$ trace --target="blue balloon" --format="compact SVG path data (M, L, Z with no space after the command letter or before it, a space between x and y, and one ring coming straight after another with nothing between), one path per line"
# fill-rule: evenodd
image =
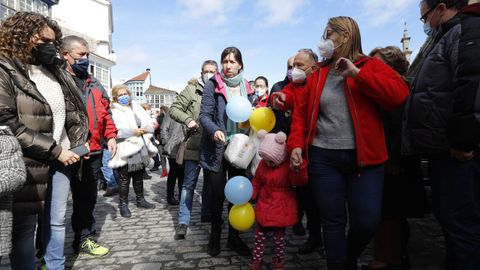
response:
M228 201L236 205L241 205L246 203L250 200L253 193L253 188L251 183L247 177L241 176L236 176L228 180L224 190L225 195Z
M229 118L230 119L234 122L240 123L248 120L251 114L253 109L251 104L247 98L242 96L235 96L229 100L226 106L226 113Z

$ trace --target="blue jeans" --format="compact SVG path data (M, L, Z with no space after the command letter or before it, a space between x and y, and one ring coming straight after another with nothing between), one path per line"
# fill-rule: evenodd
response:
M112 169L108 166L108 161L112 158L111 153L107 150L109 149L103 149L102 167L101 169L106 182L108 187L113 188L118 186L115 176Z
M70 187L71 171L71 166L64 167L60 162L56 162L51 165L50 181L47 190L47 195L45 203L45 216L44 220L45 224L43 237L44 237L43 243L45 246L45 253L44 257L47 269L51 270L64 269L65 259L64 253L65 235L65 217Z
M357 167L356 150L329 150L311 146L309 150L309 184L312 188L323 231L324 243L327 256L327 264L332 265L346 264L350 266L354 264L374 235L380 221L384 173L384 166L380 165L361 168ZM348 238L344 236L347 223L347 212L349 224Z
M10 261L12 270L36 270L35 261L35 250L34 241L35 229L37 222L37 215L19 215L14 213L13 217L12 244L12 248L10 256Z
M179 211L178 216L178 220L179 224L189 225L190 219L190 214L192 207L192 203L195 189L200 171L200 169L198 161L189 160L185 160L184 163L185 168L184 169L184 180L180 197Z
M433 209L436 216L443 229L447 244L447 258L451 259L454 269L469 270L478 269L480 266L480 158L475 158L465 162L461 162L449 156L438 156L429 158L429 172L432 183L432 193Z

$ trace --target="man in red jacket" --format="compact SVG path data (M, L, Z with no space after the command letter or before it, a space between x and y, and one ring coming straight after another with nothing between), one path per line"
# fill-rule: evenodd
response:
M305 86L306 79L311 73L317 69L318 56L310 49L301 49L295 56L293 62L292 81L288 84L279 92L272 93L271 98L272 106L276 109L287 112L291 115L293 110L299 106L301 94ZM310 188L308 186L296 187L296 192L298 204L299 221L293 228L296 233L302 228L304 231L302 221L304 211L307 217L307 227L309 234L308 240L298 250L298 254L308 254L314 252L316 248L322 246L323 244L318 216L314 208L313 195Z
M73 202L72 225L75 234L73 244L74 251L77 253L81 251L88 254L98 256L106 255L109 251L108 249L99 245L91 238L95 233L95 220L93 213L96 202L98 176L101 170L102 164L102 141L106 139L109 152L114 156L116 151L116 140L117 130L109 112L109 100L106 92L98 80L88 73L89 63L89 51L88 44L83 38L76 36L67 36L63 40L60 52L62 57L66 63L66 69L73 77L78 87L79 93L86 107L88 114L90 132L92 136L90 140L90 157L84 161L81 170L81 179L75 177L71 183L71 187Z

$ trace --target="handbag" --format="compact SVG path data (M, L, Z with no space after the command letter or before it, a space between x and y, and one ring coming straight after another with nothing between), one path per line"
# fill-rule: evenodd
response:
M184 154L187 142L190 137L198 131L190 128L188 131L187 129L186 135L182 141L179 145L178 150L176 156L176 163L181 166L182 164L183 166L184 158Z
M176 163L181 166L182 164L183 166L184 159L185 143L186 145L185 141L182 141L179 146L176 157Z

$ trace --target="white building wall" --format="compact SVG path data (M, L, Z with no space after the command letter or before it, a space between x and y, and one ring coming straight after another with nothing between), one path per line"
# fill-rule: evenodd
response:
M86 39L90 47L92 64L90 70L93 75L98 78L109 94L111 91L111 67L115 65L116 55L112 53L112 45L111 38L113 30L112 5L110 0L60 0L58 4L52 7L52 19L56 20L63 30L65 35L75 34L81 36Z
M113 25L111 15L111 1L107 0L60 0L58 5L52 6L52 18L58 22L60 26L70 29L77 32L85 34L99 41L107 42L111 44L111 34L113 31ZM102 54L102 52L97 52L103 57L108 58L110 50L106 50L106 54Z

